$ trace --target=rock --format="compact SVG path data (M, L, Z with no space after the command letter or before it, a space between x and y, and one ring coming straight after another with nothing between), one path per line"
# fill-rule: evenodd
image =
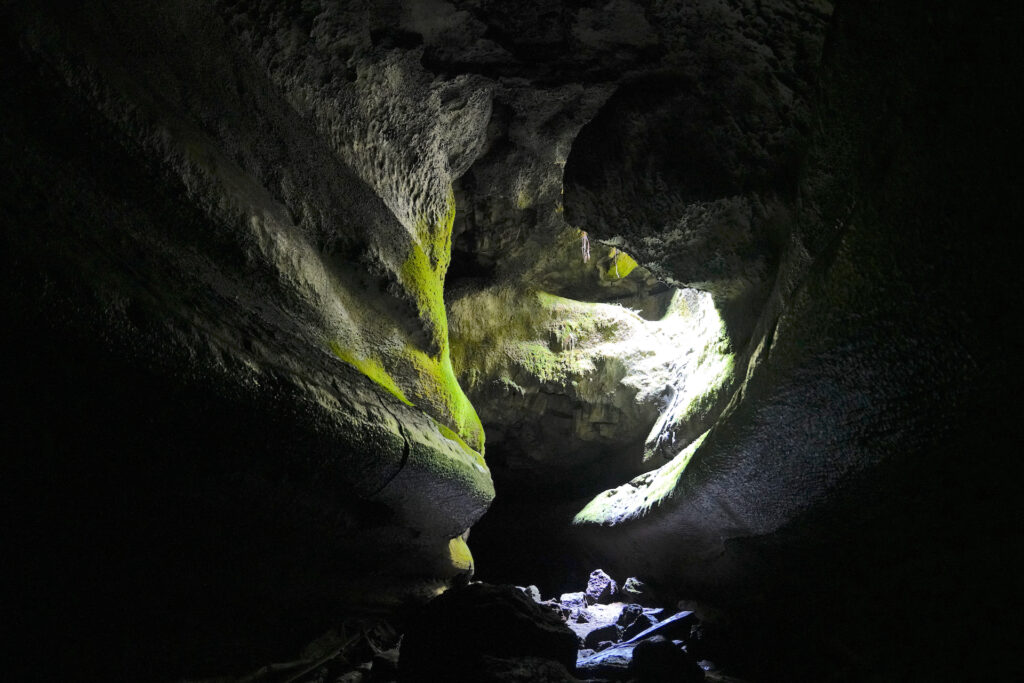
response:
M581 656L577 661L577 675L584 678L600 678L623 679L628 677L635 643L623 643L611 647L599 652L595 651L587 656L582 656L586 650L581 650Z
M534 585L523 587L516 587L521 590L528 596L532 598L535 602L542 603L543 601L540 591L538 587Z
M616 642L608 640L610 641L602 641L597 644L594 649L598 652L602 651L614 646Z
M693 658L662 636L656 635L638 642L633 651L633 660L630 669L635 675L640 683L698 683L705 679L705 672Z
M629 604L624 607L616 622L618 626L625 628L633 624L640 615L644 614L643 607L638 604Z
M652 605L652 597L647 590L646 585L634 577L630 577L625 580L621 587L621 594L620 599L627 602L648 606Z
M337 677L334 681L334 683L362 683L366 678L366 674L362 671L358 670L354 670L345 673Z
M477 583L449 590L425 605L409 622L401 648L400 673L403 681L464 681L471 683L489 679L479 677L482 658L505 660L528 658L557 662L567 669L574 667L577 653L577 638L553 612L542 608L522 591L514 587ZM493 680L527 680L513 678Z
M596 678L600 677L625 678L633 656L633 650L639 642L656 635L668 638L676 635L687 636L696 619L690 610L676 614L630 638L607 649L586 657L579 657L577 661L577 672L579 676Z
M606 604L612 602L615 597L618 593L618 585L610 576L600 569L596 569L590 575L586 592L586 599L591 603L601 603Z
M588 623L592 621L592 618L589 612L585 609L580 609L576 614L575 619L576 623Z
M570 617L572 610L554 599L550 599L537 603L543 609L545 609L559 615L562 620L566 620Z
M622 634L623 639L630 639L639 634L657 625L658 621L652 616L646 613L642 613L636 617L631 624L623 629Z
M627 639L627 642L637 642L652 635L660 635L667 638L678 637L685 640L689 638L691 629L698 622L692 611L684 611L675 614L657 623L635 635Z
M592 648L596 650L605 649L598 647L599 643L606 641L617 642L621 639L621 631L619 627L614 624L611 624L594 629L585 636L584 643L587 648Z
M573 611L580 609L586 608L588 604L585 593L581 592L564 593L559 597L559 602L563 607Z

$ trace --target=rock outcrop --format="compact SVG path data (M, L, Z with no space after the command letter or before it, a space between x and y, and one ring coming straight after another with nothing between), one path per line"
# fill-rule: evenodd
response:
M18 572L40 586L16 598L47 627L78 632L78 616L91 615L96 652L121 652L105 663L130 678L224 673L268 658L309 634L282 631L283 616L309 612L306 629L317 628L330 611L391 609L409 599L425 599L474 571L464 536L495 495L483 454L484 432L452 369L443 292L455 212L452 181L476 156L489 115L488 90L473 79L438 80L402 52L375 47L361 18L324 12L296 43L298 17L255 7L181 2L72 7L51 3L4 7L3 128L4 311L11 323L4 375L13 400L9 519L26 542ZM51 599L66 602L69 616L52 625L32 603ZM127 648L135 630L156 634ZM348 50L350 66L330 62Z

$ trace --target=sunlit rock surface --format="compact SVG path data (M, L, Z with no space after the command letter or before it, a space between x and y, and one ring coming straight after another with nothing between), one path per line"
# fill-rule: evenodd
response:
M597 554L610 570L635 573L684 594L714 595L724 604L744 605L745 615L769 628L791 628L809 637L827 621L844 624L840 639L905 676L972 675L971 666L948 655L947 640L934 625L953 606L981 634L973 641L994 655L1001 627L1013 619L1000 598L1006 585L1019 589L1007 562L975 559L1004 546L1006 386L999 377L1021 376L1010 349L1019 343L1019 328L1012 331L997 320L1020 307L1019 289L1008 295L1005 282L1019 282L1008 251L1015 253L1020 241L991 225L1020 215L1019 196L1011 197L1000 170L1010 164L1004 135L1009 128L999 103L999 85L967 74L999 72L997 53L1018 53L994 15L963 26L964 8L947 7L942 20L923 4L837 10L821 75L807 160L792 175L790 219L775 254L776 272L760 315L732 329L752 330L750 367L719 422L669 464L597 496L575 518ZM699 237L705 223L687 218L702 201L731 201L735 186L714 187L657 214L661 194L654 184L623 191L664 221L607 221L612 209L593 200L620 170L590 148L582 148L576 190L569 191L575 148L567 165L566 213L589 224L595 236L643 246L635 254L641 263L664 257L659 265L678 282L718 280L689 260L677 234L656 229L682 219L698 262L707 254ZM627 153L649 148L648 168L679 170L674 147L651 147L646 116L662 116L660 106L685 119L687 108L669 95L612 121L630 128L616 135L599 127L594 134ZM805 672L816 666L859 672L863 664L812 659L787 664ZM756 184L749 188L766 205L783 195ZM742 257L727 272L750 280ZM900 632L903 662L889 639ZM948 78L973 94L960 98ZM965 42L989 47L981 53L963 48ZM882 614L869 628L863 614ZM993 299L986 282L999 282Z

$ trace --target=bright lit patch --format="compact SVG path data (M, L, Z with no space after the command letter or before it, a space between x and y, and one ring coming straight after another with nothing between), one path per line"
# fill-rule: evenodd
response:
M587 504L575 517L573 521L574 525L594 524L599 525L614 525L642 517L665 500L672 496L682 475L695 452L703 442L708 432L705 432L662 467L639 476L622 486L602 492Z
M709 293L692 290L677 290L668 313L663 320L665 338L671 340L672 347L669 351L671 359L667 368L654 374L668 389L668 403L645 442L645 460L664 450L672 451L675 444L677 427L708 418L715 405L734 377L735 358L722 321Z

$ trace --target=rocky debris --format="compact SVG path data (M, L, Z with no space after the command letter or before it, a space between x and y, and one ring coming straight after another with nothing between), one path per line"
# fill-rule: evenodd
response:
M617 642L621 639L621 629L617 626L614 623L591 630L584 640L584 647L600 651L607 648L606 643L613 644Z
M566 603L542 599L537 587L491 585L477 582L453 589L431 601L410 618L403 637L384 620L350 621L310 643L296 662L270 665L233 683L407 683L443 681L474 683L564 683L633 680L637 683L702 680L705 671L715 672L708 680L733 682L707 657L720 639L711 625L702 625L692 611L681 611L659 622L660 608L618 602L585 606L584 592L563 593Z
M559 598L558 602L564 609L568 609L573 616L580 610L587 608L588 602L584 592L563 593Z
M692 610L683 610L659 621L664 608L650 606L651 600L646 598L647 605L617 601L593 602L590 592L570 592L562 594L557 601L549 600L540 604L553 603L564 622L577 635L578 647L575 674L586 680L626 680L631 678L640 683L667 681L702 681L706 669L718 669L707 655L714 650L717 639L713 628L703 628ZM603 569L591 572L588 587L603 599L617 583ZM641 581L631 577L622 585L629 585L634 594L643 594ZM642 654L639 666L634 664L635 652L639 648ZM700 664L696 652L689 652L695 646L700 648ZM613 594L620 597L625 593L618 591Z
M637 604L627 604L622 610L616 622L620 626L624 628L629 626L635 622L644 612L643 607Z
M658 622L656 618L647 613L642 613L627 626L622 629L622 639L629 639L645 631L654 627Z
M586 591L587 601L592 604L597 603L607 604L612 602L618 593L618 584L606 573L600 569L596 569L590 575Z
M562 667L567 671L573 669L577 654L577 639L555 612L545 609L516 587L474 583L450 590L427 603L410 621L404 636L399 669L403 682L464 681L474 683L485 680L529 680L522 671L544 669L544 677L536 680L572 680L558 677ZM501 672L488 679L499 660ZM540 666L535 660L543 660L552 664Z
M689 634L696 620L692 612L682 612L668 618L661 622L626 639L599 650L594 648L594 653L584 655L582 650L577 660L577 671L580 676L607 677L617 679L629 678L634 651L638 645L652 638L657 638L663 640L673 647L684 651L688 648ZM696 661L691 655L687 655L689 661Z

